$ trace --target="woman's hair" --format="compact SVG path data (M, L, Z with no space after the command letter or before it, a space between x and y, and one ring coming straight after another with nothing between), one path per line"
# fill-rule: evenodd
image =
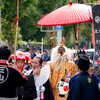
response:
M7 60L11 54L11 52L9 48L7 47L9 46L3 45L1 46L0 47L0 59Z
M43 61L41 57L38 57L36 56L32 59L36 58L39 59L39 62L42 67L42 65Z

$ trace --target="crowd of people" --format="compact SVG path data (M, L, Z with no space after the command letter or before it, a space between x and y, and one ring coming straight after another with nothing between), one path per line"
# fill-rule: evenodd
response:
M93 61L87 56L85 51L81 50L77 52L77 56L73 61L72 58L72 53L71 53L69 48L68 48L61 42L60 44L51 50L51 54L48 49L45 49L43 54L40 49L37 49L37 52L33 51L33 49L29 48L25 51L20 50L16 51L16 65L14 66L13 62L14 56L8 47L4 45L0 46L0 100L100 100L100 78L96 76L93 74L94 70ZM58 82L63 80L64 81L60 86L65 92L68 91L67 94L61 95L60 96L60 92L57 89L57 84ZM68 85L69 89L66 89L66 86L64 86L64 82L69 84Z

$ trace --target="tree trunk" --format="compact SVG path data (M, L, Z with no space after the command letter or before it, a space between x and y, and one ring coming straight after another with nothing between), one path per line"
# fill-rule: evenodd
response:
M15 53L14 52L13 42L9 39L8 40L8 45L11 51L11 53Z

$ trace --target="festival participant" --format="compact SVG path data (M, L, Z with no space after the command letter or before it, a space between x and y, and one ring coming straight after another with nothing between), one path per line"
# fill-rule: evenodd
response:
M90 66L89 67L90 62L88 57L84 55L83 55L77 60L76 65L77 63L77 69L79 73L79 74L75 79L69 91L68 95L67 100L100 100L100 93L98 85L96 81L89 75L88 70Z
M25 60L29 60L29 58L26 54L25 56L25 53L21 51L17 51L16 54L16 65L18 69L19 69L22 74L26 72L26 70L24 70L25 64ZM19 87L17 88L18 100L22 100L23 91L23 87ZM12 55L12 58L14 58L14 55Z
M99 83L100 85L100 78L96 76L92 73L94 73L94 70L93 61L90 60L90 62L88 72L93 79L98 83L99 88L100 88ZM71 78L69 84L69 89L70 89L74 81L79 74L79 72Z
M49 65L45 65L45 67L42 67L42 59L39 57L35 56L33 59L32 66L33 70L32 75L31 73L28 77L28 80L26 84L24 86L24 93L23 100L54 100L54 99L50 83L49 81L50 67Z
M31 55L31 59L33 59L36 55L36 54L32 48L30 48L29 52Z
M41 54L39 49L37 49L36 54L37 57L41 57Z
M25 60L29 60L31 58L25 54L25 53L21 51L17 51L16 54L16 66L21 72L22 73L25 66ZM14 59L14 55L11 55L11 58Z
M28 61L28 65L23 68L28 71L31 69L32 69L32 61L34 60L31 59L29 60Z
M50 66L51 71L50 76L50 80L53 92L55 99L56 100L66 100L66 97L60 97L58 93L56 88L57 84L61 79L65 78L65 80L67 82L69 82L69 79L71 77L76 74L77 71L76 70L74 62L70 61L71 55L71 53L69 49L61 43L60 44L60 45L54 48L53 49L51 53L51 61L48 62L48 63ZM65 77L70 77L68 78ZM67 72L67 76L66 74Z
M8 46L3 46L5 45L1 46L0 47L0 100L17 100L16 90L16 86L17 87L24 85L26 81L25 77L24 79L23 77L20 73L20 72L16 67L10 66L8 62L9 62L10 57L11 53L10 48L9 50Z
M98 83L98 86L100 83L100 78L96 76L92 73L94 73L94 69L93 62L88 56L87 57L91 60L90 61L89 67L90 65L88 72L93 79ZM88 55L86 53L84 50L79 50L77 54L77 58L75 62L76 63L79 58L83 55L86 55L84 56ZM79 74L79 72L77 72L77 74L73 76L70 80L69 85L69 89L70 89L75 79ZM100 87L100 86L99 86L99 87Z

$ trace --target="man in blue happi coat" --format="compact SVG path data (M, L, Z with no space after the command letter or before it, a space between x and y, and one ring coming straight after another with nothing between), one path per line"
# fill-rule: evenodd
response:
M77 69L79 73L79 74L75 79L69 91L69 92L67 100L100 100L100 92L97 82L89 75L88 71L90 62L88 57L84 55L82 56L78 59L76 63L77 65Z

